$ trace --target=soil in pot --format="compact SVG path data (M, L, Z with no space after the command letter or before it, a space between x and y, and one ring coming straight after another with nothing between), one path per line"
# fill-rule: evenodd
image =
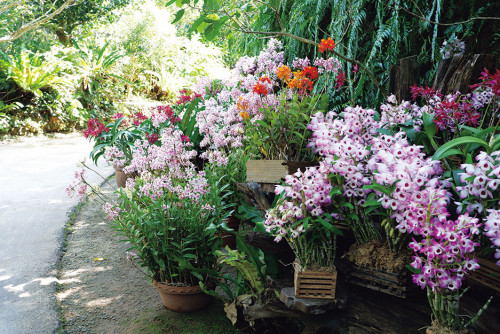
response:
M353 244L349 249L342 257L342 259L346 260L360 267L367 267L385 271L391 273L398 273L404 270L406 265L411 262L411 255L409 251L404 251L397 253L391 252L387 244L382 244L372 240L371 242L363 244Z

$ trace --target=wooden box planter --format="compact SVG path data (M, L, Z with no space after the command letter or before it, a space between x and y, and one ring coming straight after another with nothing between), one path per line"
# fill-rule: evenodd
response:
M339 270L345 275L345 279L347 283L371 289L402 298L408 297L411 292L415 290L416 285L412 283L410 272L392 273L377 269L361 267L347 261L341 261L339 264Z
M260 183L263 191L267 191L274 192L274 184L279 184L287 174L293 174L299 170L304 171L306 167L314 166L309 162L297 161L275 160L248 160L246 166L247 172L247 182L255 182Z
M337 271L331 272L303 270L297 262L294 262L295 273L294 274L294 278L295 298L333 299L335 299L336 291L337 275Z
M495 262L482 258L478 258L478 262L480 266L477 270L473 271L469 276L470 279L482 285L492 289L500 293L500 266L497 266Z

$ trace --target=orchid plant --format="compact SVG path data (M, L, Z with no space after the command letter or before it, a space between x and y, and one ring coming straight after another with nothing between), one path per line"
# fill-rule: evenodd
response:
M476 260L471 258L471 254L479 244L472 240L473 235L479 234L480 225L479 219L471 217L467 214L461 215L455 220L449 220L447 208L451 195L443 188L432 184L418 193L423 198L419 202L408 206L409 214L404 228L406 232L414 235L413 240L409 245L415 252L411 266L414 272L413 277L413 282L423 289L427 288L427 296L434 318L438 325L452 330L458 330L469 326L476 321L489 304L492 298L489 299L476 315L466 322L460 318L459 307L460 298L464 295L459 292L467 273L476 270L479 266ZM402 223L397 226L401 227Z
M460 185L457 185L456 189L459 194L460 201L456 203L458 213L465 213L482 217L484 224L484 237L481 241L485 255L491 250L497 260L497 265L500 265L500 225L498 205L500 201L500 151L496 151L489 154L482 152L476 156L477 163L461 164L463 172L458 174L460 178ZM492 243L487 243L486 237Z
M284 238L293 250L302 268L306 269L312 266L334 268L334 263L336 251L336 236L342 232L334 226L335 215L327 212L328 208L332 202L330 193L333 188L325 172L325 164L318 167L310 167L303 173L299 171L293 175L287 175L285 179L285 185L276 187L276 192L280 197L275 207L267 212L265 221L266 231L273 234L277 242Z
M215 250L222 245L216 231L228 214L228 206L225 201L229 194L224 192L226 187L216 175L198 171L192 161L196 154L191 142L182 140L183 132L172 127L165 127L157 143L150 143L147 139L137 142L130 165L125 168L126 172L138 172L139 178L127 180L127 188L119 191L119 201L112 203L107 203L105 207L109 218L132 245L142 266L146 267L150 277L158 281L186 285L196 285L200 282L205 282L211 278L216 265Z
M255 57L244 56L237 62L230 78L219 83L201 79L196 90L203 94L205 109L197 115L197 121L204 138L200 146L207 146L225 153L234 148L244 147L251 156L267 159L303 159L307 154L306 146L308 134L306 127L313 112L326 108L327 99L309 95L316 90L321 90L319 77L335 76L340 72L340 62L333 58L319 58L314 61L314 67L309 59L296 59L291 67L285 64L281 42L271 38L266 49ZM334 47L327 43L328 49Z

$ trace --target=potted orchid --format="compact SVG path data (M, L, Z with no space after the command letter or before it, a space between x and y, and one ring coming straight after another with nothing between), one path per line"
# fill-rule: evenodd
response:
M296 257L294 265L295 271L295 288L297 297L314 298L335 298L336 276L335 260L336 254L336 236L343 233L334 224L335 216L327 211L332 202L330 195L333 188L324 170L324 165L319 167L309 167L303 173L299 171L292 175L286 175L284 186L276 186L276 193L280 196L275 207L270 209L266 215L265 225L268 232L275 236L275 242L285 239L292 249ZM302 293L300 276L308 275L312 272L317 272L313 275L323 278L324 289Z
M246 153L252 160L247 161L247 181L254 181L266 183L276 183L288 172L293 174L300 166L288 162L296 160L312 160L312 153L306 147L310 132L307 125L313 112L326 109L328 101L327 96L315 93L321 91L326 80L333 79L340 73L340 62L333 58L318 58L312 62L308 59L298 59L290 66L285 65L281 42L271 38L266 48L256 57L243 57L237 62L230 78L216 83L208 80L199 81L198 89L204 96L205 109L197 115L197 119L201 132L204 136L201 146L208 146L225 154L234 148L244 147ZM321 52L333 49L333 41L329 40ZM308 163L301 166L312 165Z
M116 172L116 179L118 187L123 187L125 184L126 176L122 169L131 162L133 148L135 140L142 138L144 134L139 126L147 118L141 112L137 112L129 118L125 117L122 113L118 113L113 117L114 121L104 124L95 118L89 120L87 129L83 132L85 137L94 140L94 146L90 154L91 158L96 165L100 157L104 156L106 162L113 166Z
M125 170L136 171L140 177L128 180L126 189L119 190L119 201L107 204L106 209L116 228L132 246L137 256L137 260L160 292L164 305L171 310L183 312L190 312L205 306L209 300L199 287L199 282L210 287L216 264L216 257L214 253L221 245L221 240L217 235L218 227L227 216L228 208L225 203L227 195L222 193L225 187L215 176L196 169L192 161L196 154L191 143L182 140L183 133L172 127L163 129L162 135L154 145L145 140L138 143L130 164ZM178 306L176 292L192 298L186 305Z
M462 282L469 272L475 271L479 266L477 262L471 255L479 244L473 241L472 237L479 233L480 225L479 220L467 214L461 215L455 220L449 220L447 208L450 200L450 194L443 187L433 184L420 191L421 203L408 206L407 211L411 213L405 222L401 222L397 227L414 236L413 240L409 245L415 254L411 265L413 272L413 282L426 291L433 318L432 326L427 329L427 333L441 333L443 328L456 333L474 323L489 304L492 298L490 298L477 314L466 321L460 317L459 301L464 292L460 292Z

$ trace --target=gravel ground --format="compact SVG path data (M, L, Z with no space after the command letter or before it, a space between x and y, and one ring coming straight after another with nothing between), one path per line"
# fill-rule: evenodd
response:
M100 203L95 199L89 199L81 208L74 218L74 223L70 228L71 232L67 238L67 246L60 263L59 272L59 286L57 297L65 333L132 333L134 321L148 312L154 313L163 309L158 293L145 276L126 259L127 243L120 242L120 237L111 227L103 211ZM103 193L112 194L112 188L109 184L103 187Z

